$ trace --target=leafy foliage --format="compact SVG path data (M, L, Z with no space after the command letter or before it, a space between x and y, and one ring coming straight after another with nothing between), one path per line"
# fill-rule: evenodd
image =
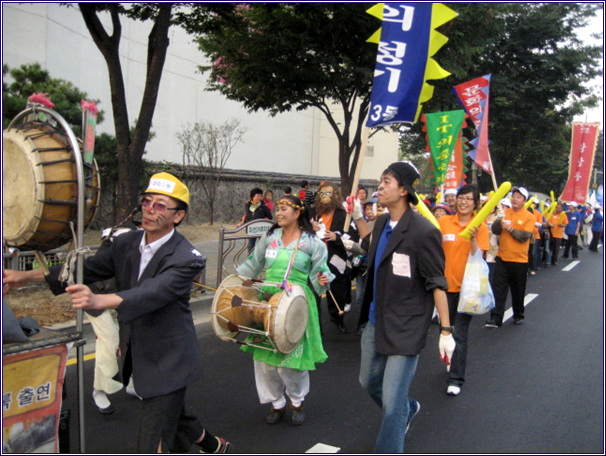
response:
M584 3L455 3L448 5L459 13L459 17L446 25L444 32L450 39L448 51L440 55L440 63L454 75L436 83L434 97L425 106L426 113L460 108L456 103L456 97L450 94L451 86L491 73L489 137L491 141L491 154L498 182L508 180L546 193L563 188L567 174L567 159L570 147L570 123L575 115L581 114L585 108L596 106L598 99L588 82L600 74L600 63L603 53L601 48L584 43L578 37L578 32L599 9L600 5ZM483 175L480 180L483 191L490 190L492 186L489 176Z
M81 137L82 123L82 110L80 106L81 100L94 101L98 104L100 100L89 100L87 94L81 91L70 82L62 79L52 78L47 70L42 69L39 63L22 65L18 68L11 69L8 65L3 65L3 128L7 127L14 117L26 107L28 97L37 92L48 93L48 96L55 105L53 109L63 117L70 125L77 137ZM103 111L100 110L96 122L100 124L103 120ZM7 76L10 76L11 81L7 82Z
M197 39L200 47L213 62L211 66L201 66L202 71L210 71L209 87L220 92L230 99L238 101L251 111L266 110L272 115L292 110L302 110L315 106L325 115L339 141L339 164L343 185L348 190L360 147L362 126L367 114L376 47L364 43L378 27L379 23L364 12L373 4L353 3L342 4L336 3L257 3L233 5L232 9L218 14L213 26ZM343 109L345 115L341 126L332 111L335 104ZM192 32L202 33L193 27Z

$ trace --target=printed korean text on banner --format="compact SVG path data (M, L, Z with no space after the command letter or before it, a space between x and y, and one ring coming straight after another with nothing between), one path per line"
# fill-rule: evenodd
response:
M493 172L491 159L489 149L488 130L489 114L489 92L491 75L489 74L458 85L453 88L453 91L458 97L465 110L472 120L479 136L469 142L474 148L469 150L469 155L483 171L492 174Z
M64 379L68 348L63 344L28 351L12 355L3 356L3 447L5 453L58 453L58 436Z
M573 122L571 148L569 166L569 173L567 183L559 199L566 202L574 201L583 205L586 201L594 159L594 154L597 143L600 123L583 123Z
M466 178L465 172L467 171L464 164L465 150L463 143L462 131L458 137L450 160L443 187L445 189L457 189L461 186L466 184L465 180Z
M371 96L369 117L365 126L372 127L402 122L417 122L421 111L421 105L433 96L433 88L425 80L446 78L450 73L439 66L432 57L449 40L434 29L455 18L458 14L441 3L380 3L367 10L368 13L382 20L382 27L367 41L378 44L378 49Z
M463 125L465 114L463 110L434 113L424 115L428 143L431 154L436 187L444 184L448 168L452 154Z

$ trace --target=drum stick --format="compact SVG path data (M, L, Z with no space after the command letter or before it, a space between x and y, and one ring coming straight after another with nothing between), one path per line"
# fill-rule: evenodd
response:
M218 291L217 290L217 289L204 285L195 281L192 283L196 286L204 288L214 292Z
M344 315L345 312L341 309L337 301L331 291L332 290L328 290L328 292L332 298L338 310L338 315Z
M48 276L50 273L46 263L46 259L44 255L39 251L38 250L34 250L34 254L38 263L44 274L44 276Z
M363 161L367 151L368 140L370 132L370 128L366 127L363 132L363 136L361 142L360 152L357 164L354 175L354 179L352 185L350 195L357 198L358 185L360 177L362 166ZM343 230L346 234L348 232L350 224L352 219L352 216L349 212L346 216L346 218Z

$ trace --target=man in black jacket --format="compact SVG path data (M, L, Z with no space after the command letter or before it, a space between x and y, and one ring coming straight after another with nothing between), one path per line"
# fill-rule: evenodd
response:
M359 324L364 326L361 343L362 348L360 374L360 382L383 411L383 421L375 446L375 453L404 453L405 434L412 419L420 409L420 404L409 397L409 389L415 374L419 353L425 344L435 304L442 323L439 347L441 357L448 365L455 346L450 325L446 293L448 287L444 272L445 260L440 231L422 216L411 209L411 205L419 202L413 186L420 177L416 168L407 162L396 162L389 166L382 175L378 191L378 202L389 210L378 219L374 225L369 253L366 283Z
M202 362L189 303L192 280L205 266L204 258L194 248L175 228L185 217L189 203L189 189L175 177L165 172L153 175L142 201L142 230L126 233L116 238L111 247L84 261L84 283L90 283L115 278L117 292L107 294L93 294L87 285L76 284L66 287L59 277L61 266L50 268L50 275L46 277L41 270L25 271L4 271L3 285L18 286L34 281L40 282L47 281L55 294L70 292L73 307L84 309L117 309L120 329L120 344L122 356L122 379L127 380L132 372L136 377L137 393L142 397L137 447L139 453L153 453L160 450L186 453L194 442L205 452L230 452L230 443L207 432L197 418L185 408L186 387L202 377Z

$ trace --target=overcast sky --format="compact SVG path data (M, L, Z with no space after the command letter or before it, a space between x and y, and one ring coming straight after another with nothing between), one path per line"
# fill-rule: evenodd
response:
M603 89L604 85L603 72L603 64L602 67L602 76L591 85L599 86L599 90L601 94L601 101L598 107L588 111L584 115L575 117L575 121L603 124L604 113L603 108ZM588 41L595 42L603 47L603 16L600 14L594 17L588 27L584 31L579 34L581 39ZM602 38L598 40L591 38L592 33L602 33Z

